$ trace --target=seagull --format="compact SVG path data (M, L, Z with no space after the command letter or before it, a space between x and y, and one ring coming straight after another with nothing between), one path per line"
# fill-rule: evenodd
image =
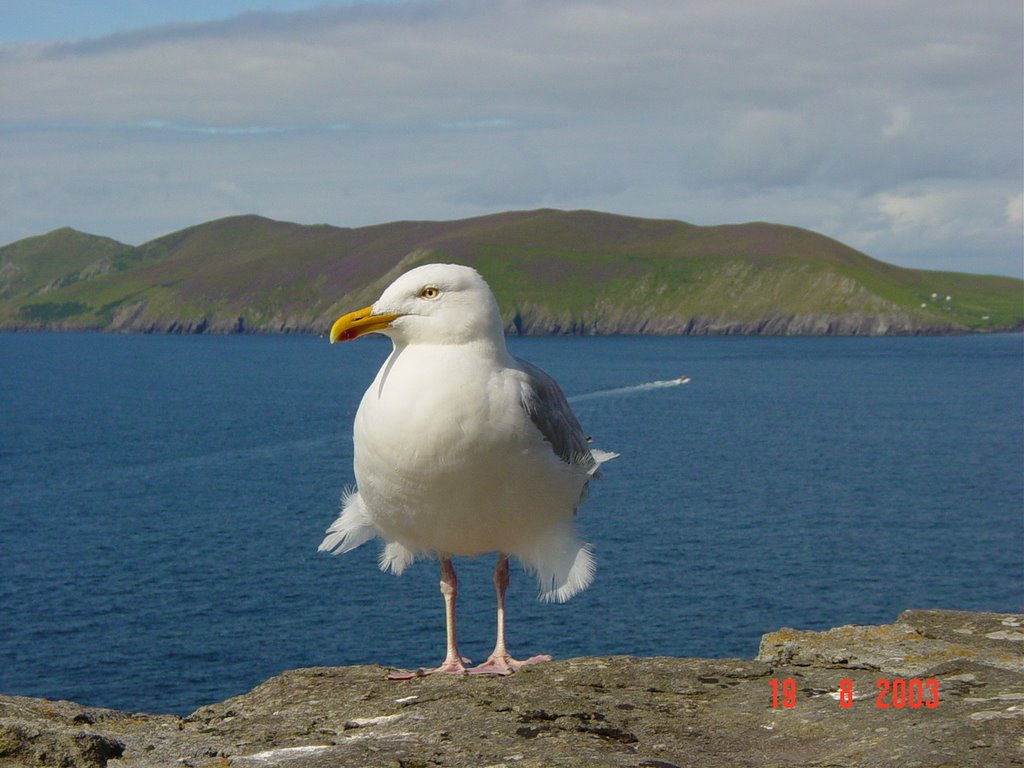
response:
M509 557L514 557L538 580L540 600L563 602L590 586L596 565L589 546L580 539L573 519L600 464L619 455L593 449L555 379L536 366L508 353L497 303L486 281L470 266L428 263L398 277L371 306L343 315L331 327L330 343L353 340L370 332L388 336L394 347L362 399L353 423L355 487L344 494L341 514L328 529L318 551L342 554L378 537L384 541L379 567L398 575L418 557L438 557L446 620L446 656L438 668L390 675L398 680L433 673L508 675L523 666L552 658L544 654L519 661L510 656L505 643L505 596L509 581ZM458 650L456 624L457 579L451 558L498 552L493 578L497 597L497 635L494 651L484 663L470 668Z

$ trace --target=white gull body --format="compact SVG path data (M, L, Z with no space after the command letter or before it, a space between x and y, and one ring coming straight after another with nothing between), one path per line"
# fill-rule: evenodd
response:
M332 328L331 341L352 339L370 331L389 335L395 347L361 400L354 426L356 490L346 494L341 515L331 526L319 549L340 554L379 536L385 543L380 566L397 574L419 556L439 556L448 620L448 653L439 671L466 672L456 647L454 609L456 582L450 557L499 552L495 583L498 594L498 642L488 662L469 671L507 673L522 664L509 656L504 645L504 594L508 581L508 555L514 556L539 580L541 600L565 601L588 586L594 575L594 559L572 522L598 464L616 455L589 449L584 433L556 382L543 371L507 352L498 308L490 289L476 271L464 266L435 264L419 267L399 277L372 306L344 316Z

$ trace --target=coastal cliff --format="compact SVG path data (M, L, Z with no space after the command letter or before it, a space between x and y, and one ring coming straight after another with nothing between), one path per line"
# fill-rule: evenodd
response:
M237 216L205 223L135 246L65 228L0 247L0 330L95 330L142 333L324 333L341 313L369 304L400 273L427 262L456 262L477 268L493 289L508 332L521 335L655 334L660 335L907 335L1007 331L1024 329L1024 281L1015 278L908 269L883 262L816 232L764 222L707 227L677 221L644 219L591 211L546 210L509 212L450 222L398 222L354 229L274 221L256 216Z
M73 766L113 768L263 766L322 768L339 766L460 767L622 766L656 768L722 766L1024 766L1024 615L912 609L885 626L846 626L823 632L783 629L765 635L755 660L612 657L577 658L538 664L506 678L434 676L399 682L385 680L385 669L371 666L298 669L275 677L242 696L201 708L188 717L127 713L41 699L0 696L0 766Z

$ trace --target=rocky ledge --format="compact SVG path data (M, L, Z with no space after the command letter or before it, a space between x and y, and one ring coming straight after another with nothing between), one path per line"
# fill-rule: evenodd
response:
M886 626L844 626L821 633L783 629L764 636L756 660L616 657L577 658L536 665L506 678L436 676L388 682L381 667L311 668L283 673L240 697L200 709L188 717L126 713L49 700L0 696L0 766L220 767L275 766L306 768L346 766L495 766L621 766L658 768L720 766L1024 766L1024 615L912 610Z

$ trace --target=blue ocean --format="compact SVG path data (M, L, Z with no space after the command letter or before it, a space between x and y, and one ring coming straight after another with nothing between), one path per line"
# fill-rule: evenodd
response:
M513 563L508 612L510 648L515 655L625 654L752 658L762 633L785 626L820 629L843 624L889 622L904 608L1024 610L1024 336L997 335L932 338L545 338L509 340L512 351L544 367L561 382L594 446L621 453L594 485L578 521L599 562L593 587L564 605L537 603L534 581ZM303 666L375 663L405 667L438 664L444 652L444 624L436 562L418 562L399 578L378 571L376 543L337 558L315 552L352 476L351 424L360 396L390 349L382 337L331 346L321 338L276 336L128 336L93 334L3 334L0 342L0 693L52 697L135 711L183 713L244 692L280 671ZM458 560L461 651L476 661L485 658L494 642L492 556Z

